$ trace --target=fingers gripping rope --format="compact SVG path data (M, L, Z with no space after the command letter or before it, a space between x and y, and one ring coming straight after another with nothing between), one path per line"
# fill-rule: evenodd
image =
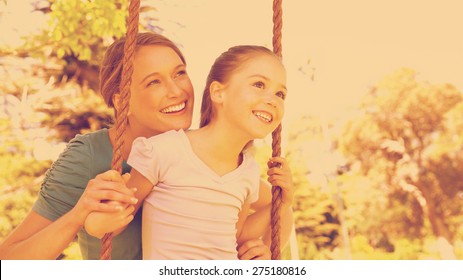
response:
M281 188L278 186L273 186L272 191L271 225L272 230L271 239L271 244L272 260L280 260L280 239L281 223L280 219L281 201ZM273 51L278 57L282 58L282 46L281 42L282 32L282 0L273 0ZM282 129L281 124L272 132L272 157L279 157L281 154L281 131ZM273 167L279 164L276 163Z
M120 173L122 173L122 154L124 143L123 134L126 128L127 122L127 115L129 107L131 78L133 71L133 61L136 44L136 37L138 32L139 14L140 0L130 0L129 13L127 25L126 41L124 47L123 67L120 87L121 97L119 101L120 103L118 107L120 111L116 120L116 143L113 149L112 169L116 170ZM113 233L107 233L102 239L102 246L100 259L105 260L111 259L112 243Z

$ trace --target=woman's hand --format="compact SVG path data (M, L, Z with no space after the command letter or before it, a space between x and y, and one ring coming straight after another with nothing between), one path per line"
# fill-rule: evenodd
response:
M108 213L121 211L129 204L136 204L136 199L134 196L134 190L129 189L126 187L126 183L130 177L130 174L120 175L116 170L110 170L96 176L95 178L89 181L84 192L72 210L77 221L83 226L87 217L92 212L104 212ZM115 201L111 203L107 203L107 201Z
M291 171L287 162L284 157L273 157L268 161L268 165L269 169L267 173L268 177L268 180L272 186L277 186L281 187L282 191L282 207L291 207L293 203L294 195L294 188ZM275 163L279 163L280 167L271 167Z
M254 240L249 240L245 242L238 247L238 258L241 260L270 260L271 258L271 253L269 247L265 245L263 241L260 239L252 239Z

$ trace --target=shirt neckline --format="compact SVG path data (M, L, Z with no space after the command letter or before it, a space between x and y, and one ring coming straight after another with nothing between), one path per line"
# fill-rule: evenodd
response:
M243 152L243 159L240 165L235 169L221 176L217 173L203 161L201 160L193 150L193 149L187 135L182 128L178 132L181 137L181 140L183 143L184 150L186 154L190 159L190 163L198 169L202 170L202 171L210 176L214 180L222 183L228 181L232 180L236 177L240 175L245 167L247 166L248 162L248 156L246 152Z

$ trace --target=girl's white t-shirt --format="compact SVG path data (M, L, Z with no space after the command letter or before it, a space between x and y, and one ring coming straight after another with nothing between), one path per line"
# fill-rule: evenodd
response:
M242 162L238 168L223 176L219 176L210 168L193 152L188 138L183 130L171 131L149 138L140 137L134 141L128 163L151 182L157 184L144 201L142 220L142 237L143 259L237 259L236 228L239 213L244 203L253 203L258 197L260 174L259 166L250 153L244 152Z

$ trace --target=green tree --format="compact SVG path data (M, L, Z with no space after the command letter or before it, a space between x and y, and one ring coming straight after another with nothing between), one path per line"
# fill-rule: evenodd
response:
M451 245L455 232L451 219L452 215L461 210L458 206L458 198L451 195L463 191L461 183L461 165L458 165L457 154L461 154L461 146L444 147L441 143L450 140L449 130L457 133L454 123L446 120L461 106L462 96L455 87L448 84L440 85L433 85L427 82L418 81L416 73L409 69L402 69L387 77L371 90L360 107L362 115L349 123L341 139L342 149L352 162L359 162L363 173L379 184L378 186L389 190L390 198L401 198L402 202L409 205L407 209L413 213L401 215L413 217L405 221L404 227L412 225L419 227L423 224L416 217L427 216L433 233L441 243L440 252L442 258L455 258ZM448 178L449 173L453 175L452 180ZM388 203L393 203L396 199L390 199Z
M306 116L288 126L288 141L285 146L285 156L291 167L295 188L294 215L300 255L302 259L327 259L332 258L330 252L340 244L340 231L339 210L333 195L333 189L329 186L335 180L328 181L330 176L324 161L330 152L331 139L325 132L324 126L321 120L312 116ZM331 170L335 170L337 166L331 166Z
M30 0L33 9L44 14L47 19L47 25L43 27L40 33L26 39L25 45L11 53L24 57L32 57L41 58L45 64L51 59L61 66L59 70L55 68L48 74L56 76L58 80L73 78L81 84L85 84L96 91L98 87L98 67L107 46L111 44L114 40L125 35L129 1L121 0L94 0L90 1L74 0ZM152 1L142 1L140 9L140 30L162 31L156 24L157 20L155 16L156 9L152 6Z

